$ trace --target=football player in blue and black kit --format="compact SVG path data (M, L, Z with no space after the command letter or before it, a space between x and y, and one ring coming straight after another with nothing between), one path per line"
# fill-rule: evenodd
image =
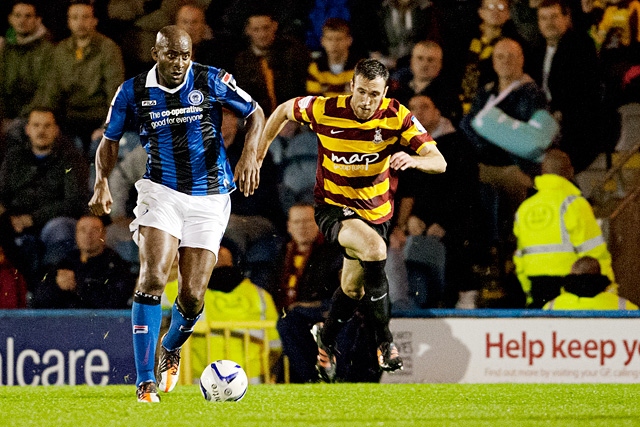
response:
M96 155L96 179L93 196L89 204L93 213L99 215L109 214L112 201L107 179L117 160L119 141L127 126L133 125L139 132L141 141L148 154L146 173L136 184L138 196L134 220L130 227L140 253L140 273L132 308L132 331L137 380L137 397L139 402L159 402L158 389L169 393L178 381L181 346L190 335L203 309L203 299L230 213L230 193L238 187L246 195L252 194L259 184L259 165L256 158L258 140L265 121L263 110L249 95L236 85L233 76L220 69L191 62L192 44L189 34L173 25L159 30L152 52L156 65L149 71L124 82L117 91L106 121L106 129ZM247 133L243 153L233 174L227 158L221 133L222 111L223 106L246 120ZM180 281L179 294L173 307L169 330L162 338L157 376L154 371L155 353L162 318L160 301L171 267L177 255Z

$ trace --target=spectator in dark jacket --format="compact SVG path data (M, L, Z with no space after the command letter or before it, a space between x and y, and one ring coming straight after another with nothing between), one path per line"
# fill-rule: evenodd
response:
M453 94L457 93L449 76L442 72L443 64L443 50L439 44L430 40L424 40L415 44L411 52L410 63L408 67L397 70L390 78L388 97L397 99L404 105L408 105L409 100L415 95L424 95L438 102L442 115L449 119L456 126L462 116L462 109L459 101Z
M339 284L339 277L342 266L342 255L339 249L326 243L314 219L314 209L312 205L301 202L295 204L289 209L287 227L290 239L280 258L278 271L281 275L274 282L273 287L268 289L274 298L278 310L282 313L287 313L296 306L312 306L319 307L330 299Z
M472 275L472 263L478 260L481 232L482 224L478 210L480 197L478 163L474 149L466 139L441 112L436 100L420 94L412 97L408 103L410 110L438 143L438 148L447 160L447 171L441 174L423 174L411 169L400 172L398 193L397 227L412 238L405 246L405 254L409 279L409 298L422 308L453 307L458 301L460 308L476 308L469 304L464 307L461 301L470 298L474 301L479 291ZM432 254L426 254L410 245L439 246L438 241L445 249L444 265L437 266L439 271L444 271L444 281L439 283L432 271L435 266L428 261L438 259ZM427 255L427 259L420 259L420 255Z
M255 10L247 20L245 32L249 41L249 46L237 55L235 61L235 75L238 85L248 92L260 105L267 116L281 103L293 97L305 93L307 72L310 56L306 46L295 39L282 35L278 32L279 24L272 13L266 10Z
M313 325L324 320L334 291L339 286L343 257L340 247L326 243L314 219L314 206L301 202L293 205L289 210L287 227L291 239L284 249L279 263L281 275L269 291L273 296L281 316L276 325L281 338L283 351L290 359L291 382L313 382L318 380L318 374L315 367L317 354L317 348L310 330ZM343 381L356 382L374 382L380 379L377 362L369 357L373 352L370 347L375 347L375 341L370 333L371 327L364 312L359 310L348 323L337 339L341 352L338 356L338 378Z
M538 24L545 41L527 60L530 74L545 92L551 111L560 124L560 148L568 154L577 173L587 168L599 153L607 150L605 142L610 138L601 131L602 106L600 101L601 91L598 73L598 59L594 42L586 33L574 29L569 6L561 0L543 0L538 7Z
M231 72L233 71L233 60L237 52L232 41L222 37L209 26L206 22L205 8L195 3L188 2L180 6L175 16L175 25L188 32L192 40L192 50L193 48L192 60L199 63L216 67Z
M88 169L86 164L70 142L66 142L60 136L60 130L53 112L45 108L34 108L30 113L25 130L28 140L27 144L10 147L4 161L0 167L0 244L4 249L7 257L30 281L37 272L39 260L38 246L42 245L40 239L43 229L63 232L62 227L54 225L66 222L71 218L72 224L84 212L88 185ZM57 241L73 240L73 227L69 235L58 236Z
M466 55L461 55L466 59L459 70L456 65L453 71L454 76L458 78L458 72L462 72L461 76L460 99L462 105L463 115L468 113L475 97L482 87L496 78L491 59L494 46L503 37L511 38L519 42L524 48L510 15L509 0L482 0L477 13L481 19L478 29L469 43Z
M77 222L76 233L76 242L78 249L72 251L45 276L34 292L33 308L69 308L114 309L129 307L129 300L133 294L135 280L130 270L130 266L124 261L112 250L106 247L104 242L105 236L105 227L100 218L93 216L84 216Z

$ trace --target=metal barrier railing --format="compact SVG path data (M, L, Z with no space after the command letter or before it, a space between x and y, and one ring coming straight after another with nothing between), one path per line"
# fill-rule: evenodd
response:
M230 359L230 345L231 339L241 338L243 343L243 360L236 360L245 370L249 378L256 376L254 372L251 372L250 352L249 348L252 343L260 344L260 370L259 375L264 383L271 384L275 382L271 374L270 356L272 349L268 336L268 331L276 328L276 320L260 320L258 321L208 321L204 330L200 329L193 332L192 337L200 337L205 338L206 360L213 360L211 343L209 339L210 336L219 336L223 338L223 354L225 359ZM191 338L182 346L181 358L182 362L180 383L185 384L193 383ZM284 375L284 382L289 384L289 360L283 355ZM263 339L257 337L251 331L260 332Z

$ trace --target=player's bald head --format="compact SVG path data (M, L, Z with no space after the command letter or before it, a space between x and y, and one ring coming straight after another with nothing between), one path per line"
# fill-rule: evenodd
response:
M191 38L187 32L176 25L170 25L162 28L157 34L155 43L156 49L174 47L178 47L182 50L191 50Z
M174 88L181 84L184 80L187 71L191 63L192 47L191 39L188 33L174 24L163 28L158 32L155 44L151 51L152 57L157 62L157 77L160 85L170 88Z

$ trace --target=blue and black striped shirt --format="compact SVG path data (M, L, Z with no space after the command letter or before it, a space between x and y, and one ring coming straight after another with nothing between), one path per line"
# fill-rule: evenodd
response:
M230 193L236 188L221 133L222 107L226 107L242 118L246 118L255 111L257 104L247 93L237 86L231 74L216 68L192 63L187 72L183 84L171 89L158 85L155 66L149 71L126 81L120 86L113 100L107 120L105 138L118 142L126 129L133 125L139 132L141 142L148 154L145 178L180 192L195 196Z

